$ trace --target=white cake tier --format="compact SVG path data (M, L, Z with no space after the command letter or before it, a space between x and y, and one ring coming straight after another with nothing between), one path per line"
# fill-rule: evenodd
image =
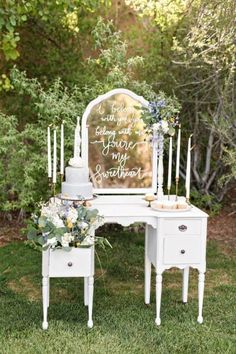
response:
M89 169L84 167L75 167L67 166L65 170L65 178L67 183L75 184L86 183L89 181Z
M62 185L62 194L65 198L66 197L73 199L80 199L80 197L82 197L86 199L92 199L93 195L93 189L92 184L91 182L81 183L77 184L79 183L74 184L66 182L63 182Z

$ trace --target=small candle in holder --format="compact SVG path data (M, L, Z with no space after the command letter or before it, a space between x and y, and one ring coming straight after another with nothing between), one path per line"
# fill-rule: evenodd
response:
M172 210L172 209L176 209L177 207L177 203L175 201L165 200L163 203L163 209Z
M177 206L178 209L184 209L182 210L188 209L188 203L187 205L186 201L182 200L180 201L178 201Z

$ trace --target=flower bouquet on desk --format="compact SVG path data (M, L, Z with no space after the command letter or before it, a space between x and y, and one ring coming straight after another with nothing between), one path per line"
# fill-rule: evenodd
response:
M52 198L45 204L41 205L40 215L32 215L32 220L28 227L27 237L29 241L34 247L38 248L39 245L44 250L51 248L60 248L67 251L70 251L72 247L81 248L87 248L93 246L95 243L100 245L104 248L111 245L107 239L103 237L99 237L95 236L95 230L104 223L104 218L99 213L97 209L89 208L82 205L81 204L77 205L71 202L63 202L56 198Z

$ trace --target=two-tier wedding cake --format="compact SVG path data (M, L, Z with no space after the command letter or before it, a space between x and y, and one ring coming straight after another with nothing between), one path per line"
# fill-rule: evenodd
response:
M80 156L80 124L78 118L77 125L75 130L74 153L74 157L70 159L69 165L65 170L65 182L62 183L62 196L67 198L74 199L92 199L93 195L92 183L89 180L89 168L85 167L81 157Z

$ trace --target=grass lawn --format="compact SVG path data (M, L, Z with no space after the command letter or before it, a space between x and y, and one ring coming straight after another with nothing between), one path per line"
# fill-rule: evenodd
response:
M106 252L99 250L99 254L105 274L103 275L98 261L95 284L94 305L94 329L87 329L87 312L83 304L83 279L51 279L51 301L49 311L49 330L44 332L41 328L42 316L41 293L41 254L21 243L13 243L0 248L0 353L102 353L210 353L236 353L236 251L221 247L219 243L211 241L208 244L207 271L204 304L204 322L201 326L197 322L197 272L192 270L190 276L189 303L185 306L181 302L181 271L173 269L164 274L161 318L163 323L159 328L154 324L155 312L154 282L152 282L151 306L144 305L144 234L118 230L108 236L114 248Z

